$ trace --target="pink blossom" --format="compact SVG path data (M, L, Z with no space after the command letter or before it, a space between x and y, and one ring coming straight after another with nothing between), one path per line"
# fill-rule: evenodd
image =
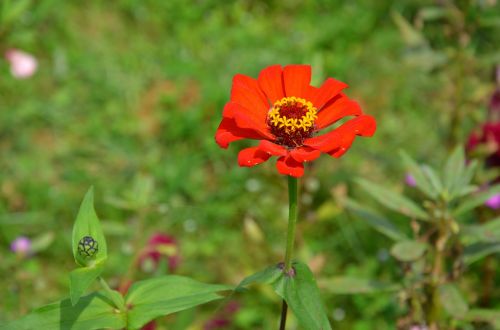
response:
M406 184L411 187L415 187L416 185L416 181L414 177L410 174L408 174L410 173L406 174L405 181Z
M19 236L12 242L10 247L12 251L20 255L28 255L31 251L31 240L28 238L24 236Z
M500 208L500 194L495 194L486 201L485 204L488 207L495 210Z
M14 49L10 49L5 52L5 57L10 65L10 69L12 76L18 79L25 79L30 77L36 72L38 65L36 58L30 54L20 50Z

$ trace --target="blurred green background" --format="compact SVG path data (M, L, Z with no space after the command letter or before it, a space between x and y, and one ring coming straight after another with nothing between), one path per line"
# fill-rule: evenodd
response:
M311 63L315 85L332 76L351 85L347 93L378 121L378 131L372 139L357 139L349 153L338 161L325 156L306 167L301 194L297 257L307 262L325 284L331 277L347 274L380 279L397 278L400 270L388 253L388 242L361 221L347 215L337 201L341 196L357 194L352 179L362 177L402 189L405 175L397 151L403 149L419 160L438 165L453 145L463 144L471 130L486 118L488 100L495 87L491 73L500 60L500 7L496 0L458 1L310 1L235 1L127 0L105 1L20 0L13 19L4 14L0 23L0 52L16 48L34 55L38 61L38 70L30 79L14 79L5 58L0 59L0 282L0 322L20 317L34 308L68 295L68 272L73 269L70 236L75 215L88 186L95 185L96 207L108 238L110 258L105 277L116 287L133 262L134 253L144 247L152 233L165 233L178 240L180 263L175 272L207 282L237 284L243 277L282 260L285 242L287 205L286 180L274 170L274 160L251 169L237 167L238 142L227 150L219 149L213 137L229 94L233 74L241 73L256 77L261 69L272 64ZM324 284L321 292L335 329L393 329L401 312L396 296L389 294L357 296L334 296ZM281 305L270 289L259 288L230 298L241 306L226 329L275 329ZM222 310L227 301L197 308L191 328L198 329ZM34 255L25 258L10 251L10 243L18 236L26 236L38 244ZM161 327L184 329L178 316L162 320ZM155 275L139 269L136 279Z

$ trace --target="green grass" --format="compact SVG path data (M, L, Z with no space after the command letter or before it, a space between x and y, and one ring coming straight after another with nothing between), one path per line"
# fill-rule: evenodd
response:
M303 182L297 254L303 260L317 260L319 278L345 274L382 278L396 274L398 268L395 261L377 262L377 254L389 248L386 242L362 223L346 217L334 197L347 187L349 194L356 193L351 181L358 176L400 187L404 176L398 155L399 148L429 163L439 163L454 142L462 144L470 130L485 116L485 102L492 88L489 78L495 52L494 27L470 33L471 43L462 48L445 35L446 23L430 22L423 31L431 48L448 59L434 65L434 58L420 46L414 48L391 18L391 11L398 11L411 22L432 1L411 1L406 4L389 1L167 1L68 1L48 0L34 3L0 38L1 48L16 47L30 52L39 59L39 71L29 80L15 80L10 76L7 63L0 60L0 297L0 322L17 318L33 308L68 295L68 272L73 268L70 243L71 228L82 197L90 185L95 185L97 210L109 239L110 264L105 272L116 284L131 262L133 251L144 244L152 232L165 232L179 239L182 259L178 273L213 283L236 284L242 277L283 259L286 228L286 180L275 172L273 161L251 169L237 167L237 145L221 151L213 137L229 94L233 74L242 73L255 77L261 69L270 64L311 63L316 85L331 76L350 84L347 94L360 102L366 112L376 117L379 129L373 139L358 139L345 157L336 161L325 156L308 167ZM334 308L346 311L345 319L332 323L338 329L392 329L400 312L396 299L389 295L350 298L332 295L325 291L323 295L332 316ZM254 292L239 297L244 309L237 318L240 329L275 328L280 303L268 292ZM18 234L34 238L49 231L56 236L51 245L28 260L18 260L9 250L9 244ZM138 195L133 184L149 177L154 186L140 207L130 211ZM450 120L455 110L464 114L457 135L450 140ZM205 306L196 318L200 324L216 312L217 304ZM247 224L251 221L262 232L263 240L257 239ZM483 8L488 17L499 17L491 14L494 8Z

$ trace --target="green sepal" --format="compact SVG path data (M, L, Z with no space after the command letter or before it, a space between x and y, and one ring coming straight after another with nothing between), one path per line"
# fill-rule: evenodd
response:
M93 187L91 187L86 194L82 202L73 228L72 239L72 249L75 260L78 265L84 267L104 262L107 258L107 247L104 234L94 208ZM98 250L91 258L82 256L78 250L78 246L81 239L86 236L89 236L98 243Z

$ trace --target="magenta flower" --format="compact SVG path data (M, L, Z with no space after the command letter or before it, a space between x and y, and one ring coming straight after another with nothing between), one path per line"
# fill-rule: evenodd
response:
M31 251L31 240L28 238L24 236L19 236L12 242L10 247L13 252L19 255L24 256L28 255Z
M488 207L495 210L500 208L500 194L495 194L486 201L485 204Z
M31 77L36 71L38 66L38 62L35 57L30 54L20 50L15 49L11 49L5 52L5 59L9 62L10 66L10 70L13 77L19 79L25 79Z
M414 177L410 174L408 174L410 173L406 174L405 178L405 182L408 186L413 187L417 186L416 185L416 181Z

